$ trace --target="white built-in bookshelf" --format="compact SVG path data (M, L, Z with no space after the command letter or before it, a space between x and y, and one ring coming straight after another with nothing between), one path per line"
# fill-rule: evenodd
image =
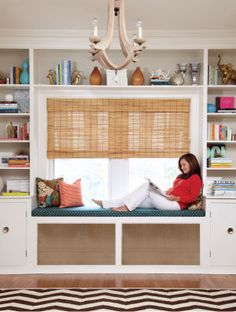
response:
M21 66L24 59L29 58L30 70L30 81L29 85L0 84L0 100L4 99L7 94L17 95L18 98L28 99L29 108L27 112L0 114L0 155L23 152L30 155L30 166L26 168L9 168L0 163L0 174L5 184L8 179L28 179L30 183L30 196L20 197L0 197L0 211L6 216L6 223L11 219L18 231L18 235L10 249L0 261L1 265L9 268L5 272L62 272L66 270L70 272L98 272L95 266L67 267L56 266L52 268L37 265L37 233L38 224L44 223L43 218L34 218L30 216L31 207L35 208L35 177L40 176L47 178L53 178L53 161L46 158L47 142L46 127L47 123L46 104L47 98L77 98L81 97L92 98L100 97L155 98L161 97L170 98L191 98L190 129L190 143L191 151L197 155L201 162L204 187L204 194L207 198L206 211L206 218L174 218L170 221L174 223L200 224L200 265L187 268L183 266L175 266L171 268L176 272L221 272L221 263L224 267L223 271L235 272L236 262L232 264L232 251L235 246L224 244L225 248L220 258L218 251L219 247L228 237L224 237L227 228L235 215L233 208L236 203L236 197L214 196L208 192L207 184L209 180L213 180L220 177L226 180L236 180L236 141L220 140L208 140L208 123L223 123L236 131L236 113L207 113L207 103L215 103L215 98L222 96L232 96L236 99L236 85L208 85L208 65L216 66L219 53L223 63L232 63L236 69L236 43L224 44L220 41L207 44L204 40L200 43L173 40L173 47L171 40L162 44L155 43L141 55L139 64L131 64L128 69L128 82L136 66L140 66L144 74L145 80L145 86L110 87L106 86L105 71L100 68L103 78L103 86L89 86L89 76L96 64L92 62L86 45L72 44L56 40L40 42L33 38L30 42L24 41L17 46L17 42L13 44L0 43L0 70L8 73L10 66ZM177 86L171 85L149 86L149 77L152 70L158 69L173 72L179 63L194 63L200 63L200 81L198 85L183 85ZM136 272L141 270L145 272L163 272L170 269L168 267L148 266L128 267L122 268L119 248L122 244L122 223L127 221L121 217L120 221L103 219L99 222L105 223L114 222L116 226L116 265L108 267L100 267L98 271L111 272ZM50 69L56 70L56 66L63 60L72 60L73 68L83 72L84 76L78 85L50 85L47 76ZM207 144L224 144L227 156L232 159L232 168L211 168L207 166ZM30 140L8 140L4 137L6 132L6 126L11 121L16 124L30 122ZM75 220L71 218L66 219L51 217L45 223L97 223L97 218ZM139 219L141 223L159 223L170 224L169 218L154 220ZM119 49L114 49L109 52L113 60L120 61L121 53ZM218 223L224 218L224 228L219 228ZM216 223L221 236L216 240ZM19 239L22 241L17 250L14 249ZM137 223L137 219L130 219L128 223ZM2 247L7 249L7 243ZM221 206L224 210L224 217L222 211ZM8 267L14 265L14 269ZM13 221L12 215L16 216ZM210 232L211 228L215 235Z

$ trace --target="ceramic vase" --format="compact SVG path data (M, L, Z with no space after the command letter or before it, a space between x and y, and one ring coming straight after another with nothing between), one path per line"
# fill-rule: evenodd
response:
M99 67L94 67L93 71L91 72L90 79L90 84L93 85L101 85L102 83L102 77L101 73L98 68Z
M140 68L141 67L137 67L133 73L131 79L131 84L134 85L143 85L144 83L144 76Z
M192 85L192 68L191 64L186 64L186 71L184 77L184 85Z
M25 59L22 64L22 71L20 75L20 83L23 84L29 84L29 60L27 59Z

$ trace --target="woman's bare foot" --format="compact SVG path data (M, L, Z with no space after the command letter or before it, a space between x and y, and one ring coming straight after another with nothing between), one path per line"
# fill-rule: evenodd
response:
M93 199L91 200L98 205L103 208L103 205L101 200L97 200Z
M126 205L124 205L119 207L113 208L111 209L114 211L124 212L129 211L128 207Z

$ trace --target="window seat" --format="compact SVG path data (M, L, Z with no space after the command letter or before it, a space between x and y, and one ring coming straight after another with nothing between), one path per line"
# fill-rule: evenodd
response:
M104 209L99 207L91 206L87 206L68 208L63 209L58 207L54 207L40 208L35 208L32 212L32 216L41 217L41 216L50 217L62 217L66 216L70 217L74 216L89 217L123 217L127 216L138 217L171 217L205 217L205 210L187 210L189 209L181 210L160 210L152 208L138 208L133 211L123 212L116 212L109 209Z

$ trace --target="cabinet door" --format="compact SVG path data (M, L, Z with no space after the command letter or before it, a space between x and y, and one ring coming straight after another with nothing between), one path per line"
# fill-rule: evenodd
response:
M236 242L236 203L227 203L227 201L223 201L225 202L214 203L211 208L211 247L212 265L221 265L236 266L236 248L235 250Z
M0 265L24 265L26 258L26 204L17 202L16 203L10 202L0 203L0 255Z

